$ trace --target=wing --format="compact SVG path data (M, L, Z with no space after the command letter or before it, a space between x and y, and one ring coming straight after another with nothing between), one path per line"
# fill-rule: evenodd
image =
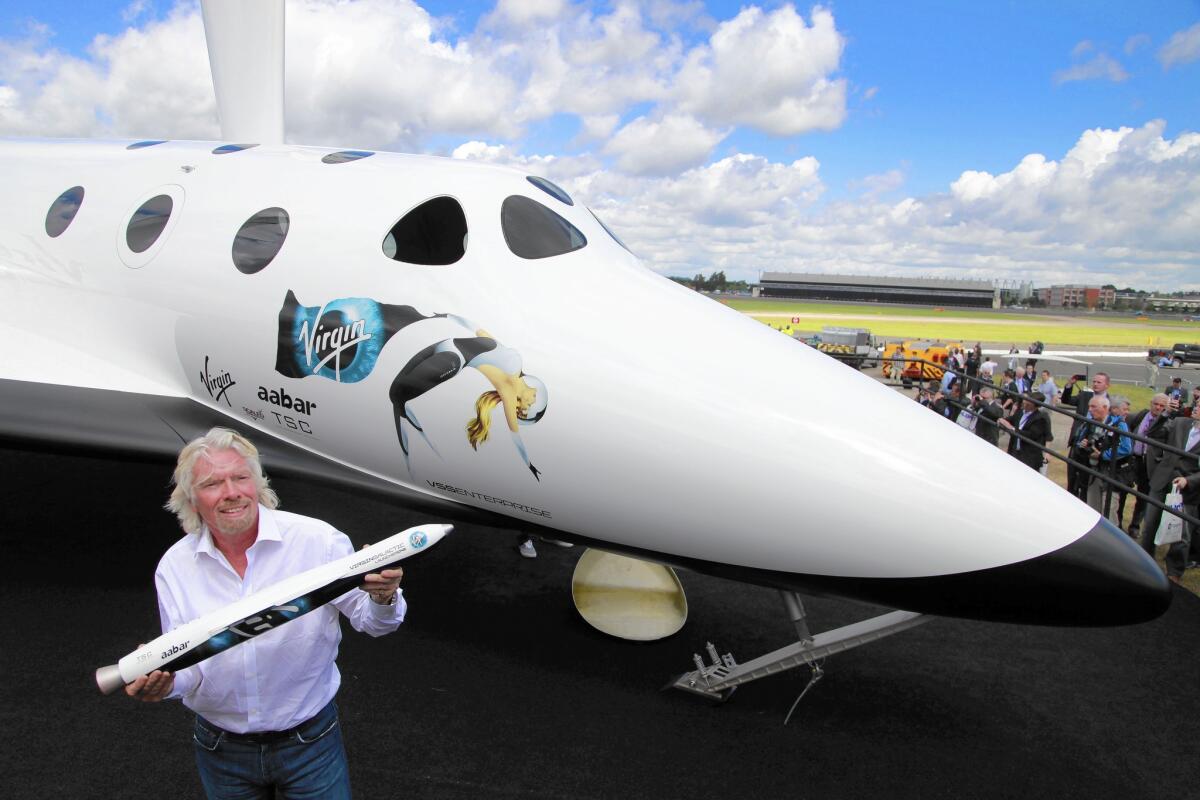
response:
M181 445L218 424L236 430L254 440L268 473L304 478L399 503L411 509L449 519L510 528L507 518L409 489L294 446L185 397L18 380L0 379L0 447L79 454L84 453L113 458L173 464Z

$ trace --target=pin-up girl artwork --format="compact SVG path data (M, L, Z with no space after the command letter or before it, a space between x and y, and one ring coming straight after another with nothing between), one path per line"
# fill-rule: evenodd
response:
M480 395L475 404L475 415L465 425L466 438L474 450L490 439L493 415L499 405L515 448L532 475L540 481L540 471L531 463L520 434L520 426L534 424L542 418L547 406L547 391L543 381L524 373L520 352L499 343L491 334L459 315L442 313L426 315L407 305L383 304L369 298L339 298L318 307L302 306L290 290L280 311L276 372L286 377L299 379L316 375L341 383L356 383L366 378L375 368L383 348L399 330L423 321L441 318L455 323L474 335L439 340L416 353L394 379L389 390L397 433L406 464L410 468L409 426L416 430L436 455L437 450L420 423L410 403L469 367L478 371L493 387Z
M453 378L468 367L477 370L493 387L479 396L475 404L475 416L466 423L466 438L475 450L490 438L493 412L500 406L513 443L531 474L540 481L540 471L531 463L520 434L520 426L534 424L542 418L547 406L547 390L542 380L523 372L521 355L514 349L502 345L484 329L475 329L475 336L445 339L423 349L410 360L392 382L389 394L393 407L397 432L407 464L410 451L407 426L411 425L436 453L436 449L425 433L410 403L435 387Z

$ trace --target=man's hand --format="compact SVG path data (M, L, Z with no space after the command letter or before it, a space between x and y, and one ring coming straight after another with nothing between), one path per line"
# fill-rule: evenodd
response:
M144 702L158 702L165 698L173 690L174 677L172 673L159 670L155 670L148 675L139 677L125 687L126 694L131 697Z
M364 584L358 588L369 594L373 602L383 605L390 605L400 584L403 574L403 568L397 567L393 569L383 570L379 573L372 573L364 576Z
M1172 482L1173 487L1178 490L1183 490L1187 488L1187 478L1182 476L1178 477L1175 477Z

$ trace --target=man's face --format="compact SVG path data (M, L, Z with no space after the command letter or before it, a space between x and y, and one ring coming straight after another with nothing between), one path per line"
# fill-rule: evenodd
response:
M1165 412L1167 405L1165 401L1154 399L1152 399L1150 406L1151 415L1156 416L1157 417Z
M1044 370L1041 374L1043 383L1044 383L1050 380L1051 376L1050 372L1048 370Z
M1100 402L1098 398L1093 398L1088 405L1090 416L1094 419L1103 419L1107 414L1107 408L1104 403Z
M1093 378L1092 385L1093 391L1098 394L1107 392L1109 381L1107 376L1102 374L1098 374Z
M1029 399L1024 399L1022 402L1022 408L1024 412L1031 412L1037 409L1037 404Z
M194 470L194 485L195 505L199 514L214 535L236 536L256 527L258 514L257 499L257 488L252 471L243 456L233 450L219 450L199 459Z

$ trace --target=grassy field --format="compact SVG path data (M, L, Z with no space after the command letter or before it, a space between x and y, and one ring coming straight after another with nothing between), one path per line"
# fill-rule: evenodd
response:
M1023 348L1036 339L1050 346L1101 346L1136 349L1151 347L1168 347L1179 341L1200 341L1200 324L1167 319L1138 320L1133 316L1054 315L970 309L865 305L728 298L720 300L725 304L768 324L790 323L799 330L817 330L827 325L869 328L875 336L891 338L919 338L970 343L1017 344Z

